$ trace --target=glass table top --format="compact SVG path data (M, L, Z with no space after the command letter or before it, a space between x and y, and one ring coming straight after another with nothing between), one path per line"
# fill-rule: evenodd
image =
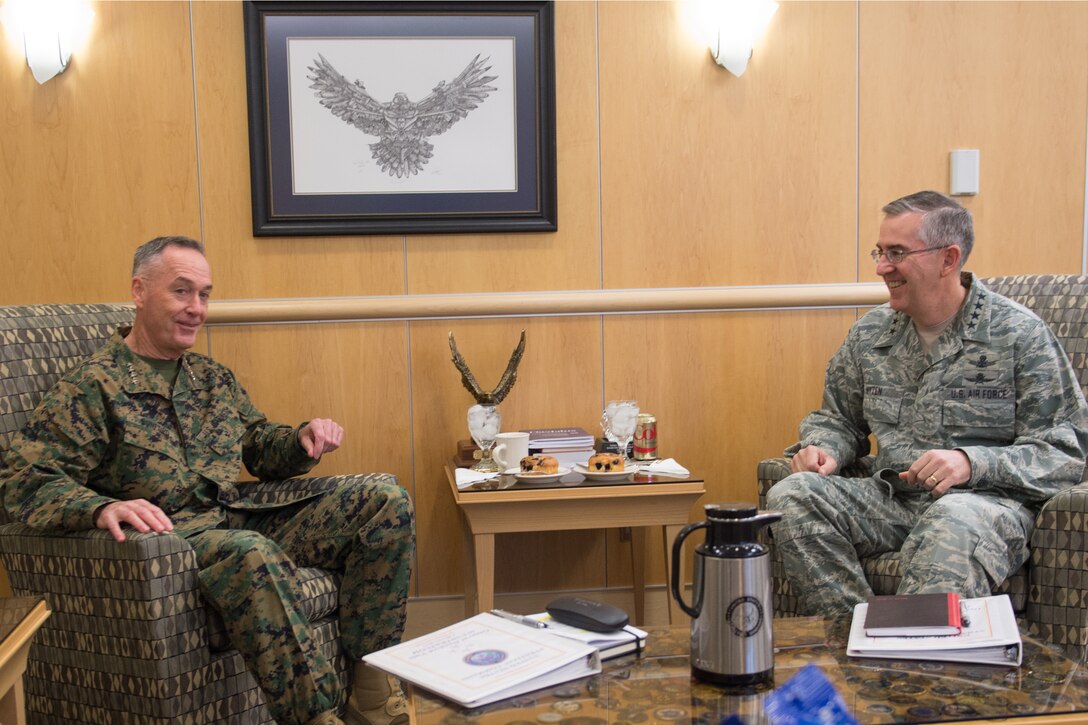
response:
M699 476L689 475L684 477L648 474L640 471L626 478L614 478L602 480L592 480L573 469L570 472L555 479L550 477L540 480L506 474L460 489L462 493L503 490L530 490L598 487L609 486L625 486L653 484L701 483L705 480Z
M862 725L909 722L925 723L1004 718L1012 725L1024 718L1047 714L1088 713L1088 670L1058 650L1025 636L1023 663L1019 668L950 663L849 658L845 655L846 625L817 618L787 618L774 621L775 656L775 683L782 684L805 665L815 663L833 683L853 717ZM774 685L738 690L703 683L691 677L688 655L690 644L688 627L649 628L648 648L641 658L631 655L606 662L601 674L473 710L465 710L416 688L411 695L417 721L422 725L511 724L523 725L554 722L566 725L597 725L625 723L718 723L734 714L746 725L771 725L763 713L763 703Z

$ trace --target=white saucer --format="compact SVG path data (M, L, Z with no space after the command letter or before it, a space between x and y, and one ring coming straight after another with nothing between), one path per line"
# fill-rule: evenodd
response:
M526 482L547 483L553 482L558 480L571 472L571 469L559 466L556 473L528 472L523 472L518 468L507 469L504 473L508 475L513 475L517 480Z
M584 476L587 480L602 481L607 481L622 480L630 477L639 471L638 465L625 465L625 469L621 471L594 471L588 468L583 464L575 464L574 471Z

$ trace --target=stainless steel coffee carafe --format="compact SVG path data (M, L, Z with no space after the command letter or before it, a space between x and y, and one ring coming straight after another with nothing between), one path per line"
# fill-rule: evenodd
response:
M761 528L782 518L779 512L759 512L756 506L748 503L718 503L705 505L707 520L687 526L679 534L673 544L671 590L682 609L691 617L691 662L693 674L699 679L724 685L753 685L773 680L773 664L771 579L768 548L756 540ZM690 607L683 599L680 583L680 559L683 543L687 536L698 529L706 529L705 541L696 547L693 574L693 603Z

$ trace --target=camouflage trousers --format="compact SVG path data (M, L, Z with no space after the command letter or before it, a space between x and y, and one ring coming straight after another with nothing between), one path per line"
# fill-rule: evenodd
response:
M788 476L771 488L766 499L769 508L783 513L783 519L771 527L774 544L782 556L786 575L797 594L803 613L835 617L851 615L854 605L873 595L859 559L898 550L903 575L898 594L952 591L967 597L986 596L1027 560L1035 514L1013 499L955 489L936 499L927 492L895 491L881 478L849 478L805 472Z
M414 545L413 508L409 497L390 474L350 478L322 496L289 507L257 512L229 511L227 528L205 530L189 537L199 563L201 592L222 616L229 635L264 692L270 712L278 723L305 723L317 715L338 708L343 694L334 666L320 653L298 599L303 587L296 567L320 567L340 572L339 622L343 654L354 661L366 653L398 643L403 629Z

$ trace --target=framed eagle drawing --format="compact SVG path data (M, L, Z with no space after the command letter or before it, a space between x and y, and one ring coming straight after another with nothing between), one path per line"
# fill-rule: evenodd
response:
M553 3L540 0L505 2L353 2L253 0L244 3L254 236L351 235L553 231L557 228Z

